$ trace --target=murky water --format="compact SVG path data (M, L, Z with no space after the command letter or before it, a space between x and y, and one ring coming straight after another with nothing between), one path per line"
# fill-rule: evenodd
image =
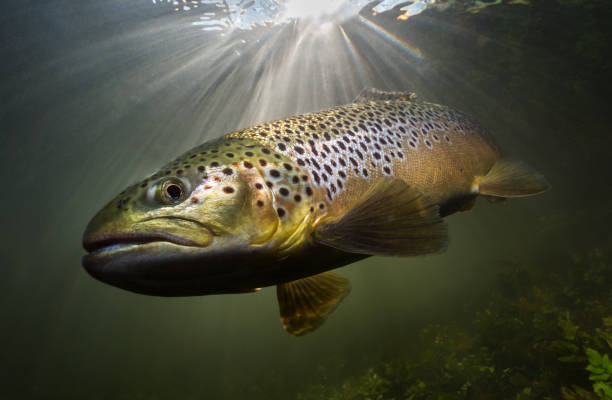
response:
M4 6L0 18L2 65L0 122L2 202L0 305L2 360L0 368L0 397L10 399L301 399L433 398L441 392L462 398L564 398L562 387L579 387L594 394L586 348L612 355L603 335L610 310L610 166L610 8L606 1L569 0L384 2L374 13L377 2L327 2L332 11L315 12L298 1L173 3L142 0L15 2ZM547 177L554 189L540 196L495 205L481 200L472 211L449 216L451 246L441 255L413 258L370 258L335 271L351 279L353 290L321 329L298 339L285 333L280 325L274 287L257 293L168 299L137 295L96 282L81 268L81 236L89 218L120 190L194 145L255 123L350 102L363 87L415 91L420 98L461 109L487 126L507 154L527 161ZM519 320L514 348L503 331L483 328L482 320L503 326ZM439 359L454 360L460 351L473 352L461 364L475 366L467 379L465 369L440 365ZM422 355L442 331L449 347L437 347L435 360ZM526 312L555 323L525 324ZM388 367L421 359L421 367ZM468 327L464 335L451 330L453 322ZM311 14L307 19L296 19L300 5ZM500 392L483 394L483 381ZM287 15L287 3L297 8ZM563 365L560 357L575 357Z

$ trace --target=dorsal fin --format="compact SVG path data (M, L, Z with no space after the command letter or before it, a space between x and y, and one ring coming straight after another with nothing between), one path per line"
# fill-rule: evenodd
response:
M277 285L277 297L279 305L280 315L283 326L290 334L297 336L303 335L316 329L324 323L328 315L333 312L340 302L350 291L350 284L347 279L331 272L327 272Z
M412 188L401 179L389 178L381 178L341 217L334 221L322 224L314 229L313 237L316 242L350 253L393 256L411 256L437 252L445 248L448 239L446 226L439 215L439 207L418 191Z
M389 91L384 91L374 88L364 88L360 93L352 102L354 104L362 104L372 102L397 101L408 101L416 99L416 94L411 92Z

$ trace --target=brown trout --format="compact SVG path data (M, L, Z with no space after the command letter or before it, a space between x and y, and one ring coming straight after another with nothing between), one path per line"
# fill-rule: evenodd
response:
M350 105L265 123L232 133L192 149L118 195L90 221L82 242L88 254L82 259L84 267L94 277L106 283L138 293L162 296L181 296L251 292L265 286L276 285L282 324L289 333L297 336L317 329L351 289L347 279L328 271L371 255L410 256L440 252L447 246L447 229L441 217L471 208L478 195L501 199L542 193L550 187L542 176L521 163L503 160L491 137L467 116L440 105L417 101L413 94L365 89Z

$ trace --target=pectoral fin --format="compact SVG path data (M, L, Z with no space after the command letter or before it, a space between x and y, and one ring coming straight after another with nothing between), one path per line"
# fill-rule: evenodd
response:
M506 198L530 196L544 192L550 189L550 185L542 175L521 162L515 162L504 160L498 160L491 169L485 176L477 177L474 184L474 191L482 195Z
M332 272L326 272L283 284L277 285L277 297L279 305L280 315L283 326L290 334L297 336L303 335L316 329L324 323L327 317L350 291L350 281Z
M447 229L439 214L439 207L400 179L383 178L368 190L357 203L353 206L338 220L322 224L315 229L313 237L316 242L351 253L392 256L409 256L426 254L440 251L446 247L448 240Z

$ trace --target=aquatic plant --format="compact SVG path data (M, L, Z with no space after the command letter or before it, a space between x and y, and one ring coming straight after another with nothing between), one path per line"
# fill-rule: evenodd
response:
M299 400L323 399L341 400L502 399L548 399L583 400L612 399L612 290L612 269L605 253L597 248L586 252L573 255L567 262L556 265L547 270L530 265L515 265L502 272L488 295L484 307L481 299L472 299L466 303L464 314L455 321L431 324L420 330L418 352L369 367L361 376L350 378L336 386L317 385L298 395Z
M589 377L590 380L594 381L593 388L594 392L603 398L612 398L612 362L607 354L602 355L596 350L587 347L586 352L588 358L589 364L586 369L591 373Z

